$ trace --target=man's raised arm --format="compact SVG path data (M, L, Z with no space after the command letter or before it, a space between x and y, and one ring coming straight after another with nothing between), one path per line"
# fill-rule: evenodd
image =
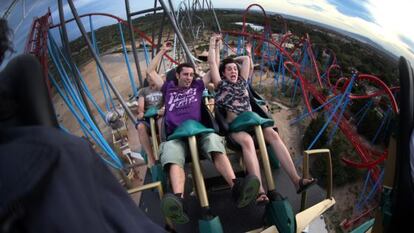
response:
M152 80L155 84L158 90L159 89L160 90L165 80L161 77L162 76L156 72L158 71L156 71L161 61L161 60L165 53L171 49L171 43L169 42L165 42L167 43L164 43L160 50L156 55L151 61L149 65L147 70L147 74L148 78L152 79Z
M217 62L217 56L216 51L217 53L218 49L215 49L220 45L219 42L220 38L221 40L221 36L219 35L213 35L210 39L209 52L208 57L208 61L210 68L210 72L211 82L217 87L219 83L221 80L219 70L219 65Z

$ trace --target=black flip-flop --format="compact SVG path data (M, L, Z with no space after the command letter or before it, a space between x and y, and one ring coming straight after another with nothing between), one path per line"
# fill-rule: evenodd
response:
M297 194L299 194L306 190L310 187L317 183L317 179L316 178L312 178L310 179L311 181L305 184L304 183L304 178L301 178L299 181L299 187L297 191Z

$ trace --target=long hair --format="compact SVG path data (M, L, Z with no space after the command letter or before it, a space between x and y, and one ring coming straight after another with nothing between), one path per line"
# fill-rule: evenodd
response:
M7 51L13 52L14 51L12 45L11 36L12 38L12 30L8 27L7 20L0 18L0 64L1 64L4 58Z

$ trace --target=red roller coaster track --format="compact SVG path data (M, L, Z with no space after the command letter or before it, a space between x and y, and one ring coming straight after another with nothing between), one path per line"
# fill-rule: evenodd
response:
M51 14L49 9L47 13L43 16L34 19L31 26L31 30L29 35L27 39L24 53L28 54L32 54L37 57L41 64L44 77L48 86L49 92L50 94L50 85L47 78L48 71L47 56L48 52L47 51L47 37L49 28L51 24Z

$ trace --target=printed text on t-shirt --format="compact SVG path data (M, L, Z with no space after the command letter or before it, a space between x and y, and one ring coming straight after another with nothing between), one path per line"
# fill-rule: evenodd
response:
M197 88L189 88L189 89L183 92L174 92L170 93L170 96L168 104L169 106L168 111L172 111L176 108L181 108L186 106L197 101L196 95L197 93Z

